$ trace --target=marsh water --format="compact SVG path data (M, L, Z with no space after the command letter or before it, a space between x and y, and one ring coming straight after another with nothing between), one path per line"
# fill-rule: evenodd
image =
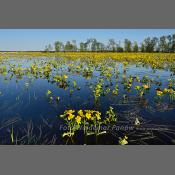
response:
M32 135L37 135L38 130L42 129L42 135L41 142L29 142L29 144L51 144L54 139L54 144L64 144L69 143L62 138L64 121L59 117L66 109L94 109L100 111L103 116L111 105L117 114L117 123L118 129L114 129L104 136L99 136L98 143L92 136L87 139L87 144L118 144L117 136L121 136L124 132L128 134L130 144L174 144L175 135L175 100L170 100L168 96L164 96L160 98L156 96L156 88L162 89L168 87L169 79L175 81L175 75L168 69L158 70L154 70L148 65L144 65L141 63L128 63L125 72L123 63L108 59L99 62L95 62L79 59L73 60L56 57L50 58L43 57L35 58L12 58L1 60L0 68L6 67L6 71L1 71L0 78L0 119L1 125L0 136L1 144L10 144L10 136L12 125L16 136L19 141L28 130L32 130ZM151 80L151 86L148 92L147 90L143 97L139 99L135 86L140 84L134 80L131 89L125 89L122 82L124 78L126 79L132 76L142 79L146 76ZM34 64L41 68L48 64L52 66L52 71L46 76L40 73L34 74L26 71L25 68L29 68ZM106 93L101 95L97 104L94 101L93 89L99 78L104 80L103 88ZM53 81L53 77L58 74L61 75L63 74L68 76L67 80L68 85L64 87ZM101 69L104 64L107 68L111 68L111 76L110 80L103 75ZM75 136L73 144L84 144L84 139L81 132ZM142 124L139 128L129 128L133 125L136 116ZM82 70L87 66L91 67L93 71L90 75L85 75ZM18 74L13 72L11 67L15 68L19 67L22 68L22 73ZM118 83L118 95L114 95L112 91L115 87ZM46 96L48 90L52 92L52 101ZM79 65L81 70L69 69L69 65L75 68ZM76 81L76 89L73 85L72 81ZM57 63L55 67L52 63L52 61ZM108 88L109 92L106 91Z

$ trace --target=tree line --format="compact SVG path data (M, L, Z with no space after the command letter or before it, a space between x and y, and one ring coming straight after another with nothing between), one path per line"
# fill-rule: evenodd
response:
M137 41L132 42L128 39L125 39L123 44L122 45L120 41L116 42L115 39L109 39L107 43L107 44L97 41L97 39L93 38L88 39L84 42L80 42L77 46L76 40L68 41L64 44L64 43L60 41L56 41L53 46L49 44L45 47L45 51L58 51L56 52L63 51L82 51L80 52L86 51L90 51L103 52L107 51L116 52L150 52L148 53L155 52L161 52L170 53L175 52L175 34L172 35L164 36L159 37L161 38L155 37L148 37L143 40L139 45Z

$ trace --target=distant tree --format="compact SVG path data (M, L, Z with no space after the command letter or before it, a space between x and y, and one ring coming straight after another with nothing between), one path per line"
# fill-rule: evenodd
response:
M63 47L63 43L59 41L57 41L54 43L55 49L55 51L61 51L62 47Z
M166 36L161 36L163 37L160 37L159 45L161 53L162 52L167 52L168 45L167 44L166 40Z
M121 47L121 42L119 41L117 45L116 43L116 51L119 52L124 52L124 50L122 46Z
M160 46L159 48L160 43L159 45L160 41L160 38L156 38L156 42L155 49L156 52L160 52Z
M141 52L145 52L145 46L143 42L141 44L140 50Z
M64 50L67 51L73 51L74 48L73 43L72 45L70 41L67 41L64 47Z
M130 40L126 39L124 41L124 50L127 52L131 52L132 49L131 48L132 45Z
M51 44L49 44L45 46L45 51L47 51L48 52L53 50L53 48Z
M145 51L148 52L152 52L151 39L149 36L148 38L144 39Z
M86 49L84 50L95 51L99 51L100 50L102 45L100 44L102 43L98 42L95 38L89 38L91 39L86 39L88 40L84 43L85 44L81 43L81 48Z
M81 42L80 45L80 51L85 51L86 50L85 47L85 43Z
M90 41L91 45L91 51L97 51L97 40L94 38L93 37Z
M104 51L105 49L105 44L104 44L100 42L99 45L99 51Z
M173 34L172 37L172 52L175 52L175 34Z
M164 36L159 37L161 38L153 37L148 37L144 39L142 43L138 45L137 41L134 41L132 45L132 43L129 39L125 39L124 42L124 47L123 44L121 48L120 41L117 44L114 39L109 39L107 44L106 45L103 43L96 40L98 39L94 38L89 38L85 41L87 42L80 42L79 47L77 47L76 40L68 41L67 41L65 45L60 41L56 41L54 44L55 48L55 51L65 50L66 51L106 51L129 52L133 51L134 52L142 51L140 52L175 52L175 34L172 35ZM45 49L46 51L50 51L53 49L51 45L49 45L51 44L47 45Z
M114 39L109 39L108 44L107 46L109 51L115 51L117 47L117 45Z
M86 41L84 44L84 50L87 51L88 49L88 43Z
M151 41L151 46L152 52L157 51L159 50L157 50L158 48L157 49L159 40L157 37L153 37Z
M119 46L117 46L117 52L123 52L124 51L123 47Z
M96 44L96 51L100 51L100 42L97 41Z
M156 50L156 46L158 41L158 38L155 37L151 39L152 38L148 37L144 40L145 51L148 52L154 52Z
M86 39L88 40L84 43L84 47L86 51L89 50L87 51L91 51L92 39L90 38L91 39Z
M137 42L135 41L133 45L133 52L138 52L139 48Z
M173 51L172 48L173 43L173 39L171 35L168 35L167 37L168 43L167 44L168 52L172 52Z
M152 45L152 51L154 52L156 52L154 51L159 52L159 38L155 37L153 37L152 41L151 39Z
M73 51L77 51L77 47L76 40L72 40L73 50Z

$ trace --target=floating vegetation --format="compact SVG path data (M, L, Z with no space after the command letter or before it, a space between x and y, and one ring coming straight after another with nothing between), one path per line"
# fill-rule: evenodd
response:
M113 122L116 116L113 111L113 108L110 107L110 110L105 113L108 115L108 116L103 119L102 120L101 114L99 111L91 110L80 110L76 111L71 109L72 110L67 110L63 113L65 114L60 115L61 119L62 117L66 123L66 124L68 127L68 132L64 132L62 136L64 137L66 136L71 137L75 135L75 131L76 132L80 129L82 129L84 133L85 136L95 135L96 137L103 134L105 134L108 132L105 130L101 131L101 127L107 123L108 122Z
M125 145L128 144L128 140L127 142L128 137L126 136L123 137L125 138L121 138L120 136L119 141L120 146L121 145Z

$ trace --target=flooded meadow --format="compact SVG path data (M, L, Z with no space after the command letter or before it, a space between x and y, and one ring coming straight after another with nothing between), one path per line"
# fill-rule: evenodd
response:
M53 53L41 52L1 52L0 57L0 144L56 144L60 145L71 144L82 145L87 144L99 144L103 145L110 144L118 145L135 144L175 144L175 54L151 53L122 53L68 52Z

